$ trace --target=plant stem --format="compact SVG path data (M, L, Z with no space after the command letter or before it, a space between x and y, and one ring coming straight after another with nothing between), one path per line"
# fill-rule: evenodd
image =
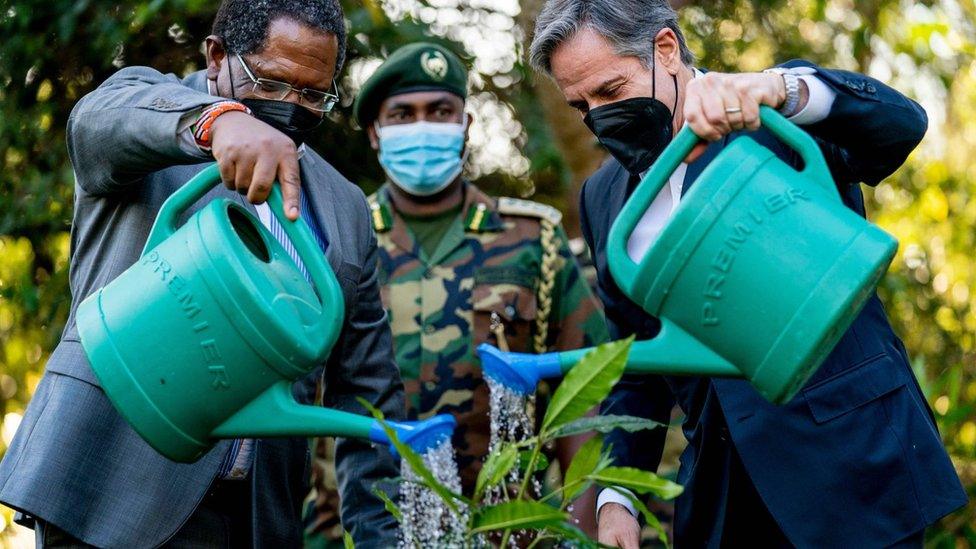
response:
M527 549L531 549L533 548L539 543L543 540L548 539L557 539L553 536L550 536L538 535L532 542L527 548Z
M536 463L541 452L542 444L537 444L533 449L528 465L525 472L525 476L522 482L517 498L518 501L524 499L530 480L534 473ZM505 530L500 547L506 547L511 534L511 529L509 528Z
M517 499L521 501L524 497L530 481L535 471L535 467L541 452L541 444L534 447L526 470L524 479L520 488Z
M507 528L504 532L502 540L499 546L500 549L507 547L508 547L508 543L511 533L511 529Z

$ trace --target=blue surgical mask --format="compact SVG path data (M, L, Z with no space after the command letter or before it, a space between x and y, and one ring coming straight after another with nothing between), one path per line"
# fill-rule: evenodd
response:
M461 172L464 160L461 155L464 145L466 124L436 123L421 121L408 124L389 125L375 128L379 141L379 162L392 182L407 193L416 196L430 196L446 188Z

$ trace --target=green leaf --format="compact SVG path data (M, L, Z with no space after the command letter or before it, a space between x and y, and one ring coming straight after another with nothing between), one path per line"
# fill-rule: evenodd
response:
M425 465L422 458L410 447L400 441L396 432L385 420L382 412L360 397L356 398L377 420L401 457L420 478L422 484L436 493L454 513L459 513L456 500L470 505L470 501L459 494L454 493L437 480L431 471Z
M647 507L640 499L630 494L623 493L631 502L635 508L639 510L645 519L647 525L656 531L660 540L664 543L667 548L671 548L670 547L666 532L659 520Z
M621 415L601 415L592 417L583 417L563 425L554 430L550 436L554 438L565 437L593 431L606 434L616 429L621 429L628 432L653 429L666 426L664 424L644 418Z
M348 531L343 531L343 537L344 549L355 549L355 545L353 539L351 535Z
M559 524L568 520L570 515L546 504L533 501L510 501L493 506L482 508L474 515L472 533L511 529L537 529Z
M576 526L566 522L546 527L546 531L551 532L558 535L561 541L565 540L575 542L569 546L579 549L598 549L610 546L602 545L588 536L580 529Z
M384 502L385 509L396 519L398 523L403 523L403 516L401 511L397 505L392 501L385 491L374 485L372 489L373 494L375 495Z
M526 450L519 453L519 470L524 473L529 465L533 451L529 450ZM545 471L549 466L549 461L545 454L540 452L535 463L534 472Z
M519 456L518 450L516 446L511 444L503 444L501 450L490 454L483 465L476 482L475 496L475 500L479 501L481 496L488 487L499 484L514 466Z
M571 368L553 395L542 423L541 439L551 438L552 431L581 417L605 398L622 375L633 338L633 336L626 339L601 345L585 355L578 364Z
M683 487L669 480L662 478L651 472L629 467L607 467L587 477L603 486L616 486L623 487L638 493L651 493L662 499L673 499L682 493Z
M565 474L563 482L563 486L567 487L563 495L563 501L571 501L588 488L589 483L584 482L585 478L595 472L600 462L603 440L602 436L597 435L584 443L576 453Z

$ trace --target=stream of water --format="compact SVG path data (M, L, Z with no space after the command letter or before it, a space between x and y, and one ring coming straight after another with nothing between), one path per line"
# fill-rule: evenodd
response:
M430 548L461 549L472 546L464 538L465 526L468 520L467 511L464 505L459 502L460 513L455 513L431 490L417 483L419 477L404 459L401 464L401 473L404 479L400 486L399 506L404 518L401 524L399 549L416 548ZM448 439L422 455L425 464L439 482L449 489L457 493L461 493L461 483L453 447Z
M400 483L399 507L403 515L400 531L399 549L424 548L463 549L488 546L487 540L481 537L465 540L465 526L469 518L467 508L459 502L460 512L455 513L432 491L418 483L419 477L404 459L400 465L404 482ZM497 452L503 442L522 442L534 434L534 395L522 395L486 377L490 392L490 434L489 453ZM425 464L439 482L452 491L461 493L461 483L453 447L448 439L422 455ZM514 466L505 481L487 489L484 503L491 505L515 499L519 488L519 468ZM517 547L527 540L525 531L517 531L510 537L510 547ZM541 492L541 485L535 474L529 485L536 495Z
M489 454L497 452L502 443L517 443L525 440L534 435L534 419L535 395L523 395L486 377L490 393L490 431ZM504 481L500 484L489 487L485 494L485 503L495 504L516 499L520 487L519 466L512 468ZM531 541L526 530L514 531L509 542L509 547L519 547ZM541 485L537 475L532 475L529 486L530 494L536 496L541 493Z

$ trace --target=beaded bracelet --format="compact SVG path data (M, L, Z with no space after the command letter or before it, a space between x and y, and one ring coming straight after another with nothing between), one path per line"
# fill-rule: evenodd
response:
M193 136L198 147L203 151L210 152L212 143L212 126L215 120L222 114L232 111L239 111L251 114L250 109L241 103L234 101L223 101L214 104L204 109L193 127Z

